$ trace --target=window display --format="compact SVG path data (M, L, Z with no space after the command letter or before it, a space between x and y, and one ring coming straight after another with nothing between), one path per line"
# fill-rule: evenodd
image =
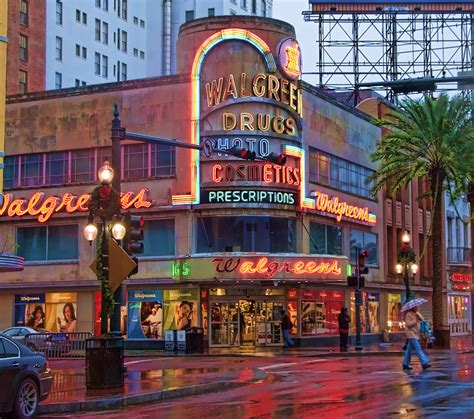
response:
M163 339L163 295L162 291L148 290L143 291L129 291L128 296L128 338L134 338Z
M388 293L388 305L387 328L391 331L403 331L404 327L402 319L401 314L402 299L401 294L394 294Z
M302 290L302 295L301 324L303 336L317 335L322 334L338 334L338 322L337 317L344 304L344 293L337 291Z
M164 330L184 330L193 327L197 327L198 299L198 290L184 290L166 290L163 292L164 298Z
M15 311L14 326L28 326L37 329L43 329L49 332L65 332L69 333L77 331L77 293L49 293L45 294L15 295Z
M361 329L361 333L380 333L379 312L379 293L362 292L362 303L360 309ZM351 300L350 315L351 319L350 330L351 333L356 333L355 298L354 291L351 294Z

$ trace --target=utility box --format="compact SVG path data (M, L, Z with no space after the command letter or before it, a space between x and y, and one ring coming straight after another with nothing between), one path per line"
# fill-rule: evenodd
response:
M163 333L165 333L165 351L168 352L172 352L176 350L176 331L172 330L167 330Z

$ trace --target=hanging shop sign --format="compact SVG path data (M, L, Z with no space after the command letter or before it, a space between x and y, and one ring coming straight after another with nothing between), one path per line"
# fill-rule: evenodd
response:
M344 219L348 221L371 224L376 224L376 215L369 212L368 207L361 207L353 205L341 200L336 196L330 197L328 194L318 191L312 193L315 199L315 211L324 215L335 218L339 222Z
M53 214L62 212L71 213L89 211L88 204L91 197L89 194L76 195L66 192L61 197L53 196L46 197L44 193L40 191L36 192L30 199L20 198L14 199L13 195L9 193L3 195L3 201L0 207L0 216L16 217L31 216L36 217L41 224L49 220ZM138 193L130 192L122 193L120 198L122 209L137 208L148 208L152 206L152 201L147 198L148 189L141 189Z
M468 291L471 289L471 284L472 282L471 275L466 273L452 273L451 276L451 285L453 290L457 290Z
M258 204L269 204L292 205L298 204L297 192L289 192L265 190L257 189L259 190L243 190L227 189L225 190L207 190L202 192L201 199L201 203L206 204L230 204L235 203Z
M347 263L347 258L342 256L328 258L303 255L272 256L260 255L262 256L206 257L197 257L174 260L173 279L180 281L209 280L268 280L283 279L293 281L301 281L340 280L345 279L345 275ZM186 266L186 275L178 274L185 270L175 267L180 264Z

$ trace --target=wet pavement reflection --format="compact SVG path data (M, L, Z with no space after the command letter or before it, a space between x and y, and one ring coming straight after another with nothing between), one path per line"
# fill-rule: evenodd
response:
M201 418L205 416L223 418L280 418L295 417L299 418L382 417L445 417L455 415L460 418L474 417L474 354L456 354L449 352L430 354L433 367L425 371L414 361L412 371L404 372L401 367L401 356L383 356L316 358L309 356L293 355L289 352L272 358L187 358L179 360L179 368L173 371L164 369L161 376L158 371L144 370L135 373L150 374L150 382L165 385L178 385L184 382L233 379L249 380L258 369L262 374L262 379L241 387L220 392L188 397L112 411L70 415L70 417L90 417L105 416L115 418L124 418L133 414L136 418Z

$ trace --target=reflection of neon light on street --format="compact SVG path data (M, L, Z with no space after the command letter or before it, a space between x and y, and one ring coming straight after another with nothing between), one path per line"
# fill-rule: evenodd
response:
M192 82L192 94L191 143L200 145L200 76L202 64L206 55L213 47L222 42L228 40L239 40L247 42L256 48L263 56L267 71L272 73L276 71L276 65L274 59L268 46L261 38L251 32L242 29L232 28L220 31L214 34L202 43L196 53L192 68L191 76ZM191 186L192 190L190 194L172 196L172 205L195 204L200 204L200 161L199 150L191 150L192 155L191 168L192 173L191 178Z

